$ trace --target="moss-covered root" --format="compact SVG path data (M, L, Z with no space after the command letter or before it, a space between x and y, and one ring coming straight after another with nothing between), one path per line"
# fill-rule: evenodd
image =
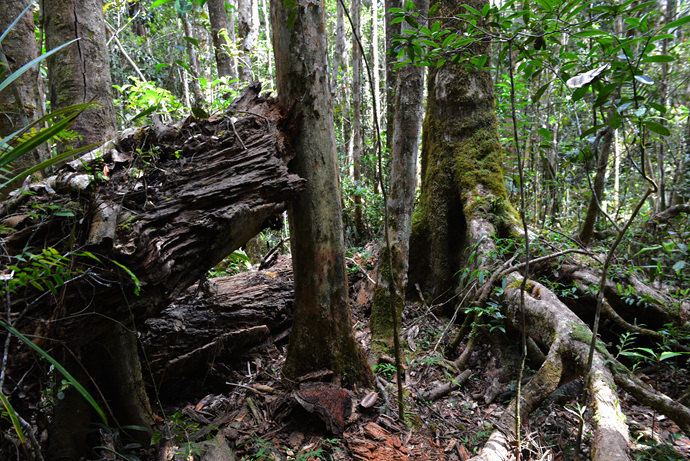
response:
M690 434L690 408L657 391L627 371L618 366L614 371L614 375L615 383L638 400L639 402L652 408L674 421L686 434Z
M520 415L523 420L545 399L558 388L563 371L563 361L556 345L552 345L546 359L540 368L523 389L520 410ZM516 401L515 397L510 403L501 417L496 430L492 433L487 442L477 455L470 461L503 461L510 459L513 445L511 441L515 440Z
M573 361L572 368L582 372L586 369L591 331L580 319L547 288L536 282L530 281L525 297L524 310L526 319L527 335L539 343L552 349L556 348L561 357ZM593 460L605 460L626 461L630 459L628 445L629 439L627 426L619 404L613 377L607 366L607 362L610 357L604 348L597 347L587 385L593 414L593 433L591 451ZM513 272L508 276L509 282L505 291L504 313L515 325L519 325L520 311L520 288L522 277L519 273Z

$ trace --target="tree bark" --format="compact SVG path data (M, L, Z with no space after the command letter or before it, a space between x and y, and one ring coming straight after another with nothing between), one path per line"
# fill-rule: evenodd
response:
M241 42L241 56L239 66L241 80L248 84L254 79L253 72L253 56L258 38L258 14L255 14L255 9L258 13L256 2L258 0L238 0L238 27L239 39Z
M81 114L70 128L80 134L82 138L76 145L99 144L115 136L115 119L112 98L112 87L103 11L103 4L101 0L44 0L43 4L45 21L46 49L50 50L74 38L80 38L79 41L47 59L51 106L53 110L80 103L95 102L98 106Z
M286 377L293 379L306 373L326 369L332 370L345 384L369 384L374 381L361 349L354 339L347 296L347 284L344 257L343 232L332 109L329 90L325 27L324 1L300 0L293 2L271 1L274 50L279 101L283 107L290 110L293 123L292 145L298 154L291 164L294 172L306 180L306 188L289 207L289 216L295 290L294 323L283 373Z
M337 91L341 70L343 70L346 64L346 40L345 31L344 8L340 0L336 1L336 29L335 50L333 59L331 79L331 92L334 97L338 97L338 91Z
M363 135L362 124L362 83L361 79L362 69L362 53L358 42L361 38L361 23L360 19L361 7L361 0L352 0L350 12L353 30L352 45L352 128L351 132L352 140L352 162L353 180L355 185L354 202L354 228L356 241L362 241L366 232L364 223L362 197L358 191L362 178Z
M578 236L581 243L586 246L590 244L594 234L594 230L597 218L599 214L604 195L606 180L606 171L613 142L613 129L606 128L599 141L596 149L597 155L596 171L594 181L592 185L592 193L585 218Z
M267 269L211 279L205 284L192 286L156 317L146 320L141 339L160 395L178 395L185 389L192 389L201 382L209 380L209 368L217 361L234 359L252 347L264 343L267 339L284 337L291 325L294 293L290 258L282 257L274 265Z
M370 323L373 342L390 349L393 342L393 320L391 316L391 303L395 303L396 311L401 315L404 304L409 262L409 241L411 233L411 220L415 197L419 140L423 111L422 107L424 91L423 85L424 75L424 67L409 65L397 71L391 162L390 189L388 200L390 250L396 298L391 297L390 277L386 249L380 254L377 275L377 286L374 293ZM417 0L415 4L423 19L428 15L429 0ZM419 26L426 26L425 22L421 21Z
M231 38L231 34L228 22L228 15L225 9L225 0L208 0L207 5L208 9L215 55L218 75L222 77L237 78L237 64L229 52L228 47L232 45ZM233 30L232 35L235 35Z
M7 89L0 93L0 139L22 128L43 115L42 106L44 94L42 80L39 75L38 69L35 67L28 70ZM0 47L0 80L17 70L23 65L37 57L38 53L34 27L33 15L30 10L14 27L7 36ZM21 0L8 0L2 3L4 11L0 18L0 30L5 31L13 20L18 17L27 4ZM32 153L17 160L15 166L17 170L22 170L35 164L47 158L49 152L44 148L39 148Z
M423 131L421 159L421 195L412 220L409 279L410 287L417 283L434 297L447 298L452 297L453 277L460 266L467 241L467 236L478 223L472 222L473 217L492 214L501 219L501 232L510 231L517 220L516 214L509 202L503 180L502 153L498 140L494 100L493 82L488 72L469 70L459 64L447 64L440 68L430 70L428 78L428 99ZM459 4L450 0L440 0L439 4L441 17L452 17L459 12ZM489 41L477 43L467 52L488 55L489 45ZM469 3L481 10L483 1L475 1ZM455 23L449 23L447 27L456 27Z
M389 12L390 8L400 8L400 0L384 0L385 8L385 67L386 103L386 145L389 151L391 150L391 145L393 137L394 113L394 98L396 83L394 66L395 60L392 41L394 36L400 33L400 25L391 24L392 16Z
M203 107L206 103L204 95L200 85L199 78L201 74L200 67L195 47L195 45L188 40L185 40L185 46L189 61L189 67L191 70L191 86L194 99L192 103L192 107ZM194 32L188 16L187 14L179 14L185 36L185 38L194 39Z

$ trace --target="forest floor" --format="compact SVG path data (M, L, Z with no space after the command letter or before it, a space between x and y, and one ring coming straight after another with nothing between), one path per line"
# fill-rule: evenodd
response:
M202 391L194 401L184 401L167 407L162 440L158 445L156 459L198 459L212 461L235 459L251 461L272 460L362 460L381 461L424 460L466 460L478 451L491 433L504 408L514 395L515 381L505 380L490 346L482 342L476 347L469 361L470 376L453 392L431 403L420 398L421 393L454 379L459 374L451 362L443 358L443 346L456 328L432 306L419 302L408 305L401 335L405 349L406 377L406 398L405 423L399 422L395 402L395 367L385 359L373 367L377 377L378 398L370 408L360 406L373 389L355 389L352 393L352 412L347 419L344 432L334 431L327 420L334 415L319 418L302 411L285 410L285 404L294 391L286 387L280 377L288 340L262 345L232 364L214 363L208 374L225 379L225 389L217 389L217 384ZM536 460L576 460L575 445L580 417L578 400L583 383L578 380L564 386L531 415L529 424L523 428L526 458ZM671 421L638 404L621 390L622 405L631 433L631 446L635 460L690 460L690 439ZM361 274L361 267L372 267L371 262L359 259L359 275L351 276L351 289L356 337L368 354L370 339L367 324L371 283ZM652 367L641 371L660 390L671 395L689 387L690 375L682 370ZM587 451L580 454L584 460L589 458ZM589 446L586 436L582 447ZM208 390L216 393L201 395Z

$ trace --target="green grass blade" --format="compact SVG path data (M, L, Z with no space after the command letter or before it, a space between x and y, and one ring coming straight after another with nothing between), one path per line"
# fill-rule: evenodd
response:
M11 74L5 79L0 83L0 92L2 91L14 81L35 65L36 65L50 56L56 53L78 40L80 38L75 38L37 57L25 64L17 70Z
M0 190L18 181L22 180L26 177L38 171L40 171L50 167L67 159L82 153L88 152L99 146L96 144L92 144L83 147L66 151L54 157L49 158L32 167L24 170L12 178L0 184Z
M0 390L0 401L3 405L9 415L10 420L21 443L25 445L25 436L21 427L18 415L5 395Z
M0 36L0 44L1 44L8 34L16 25L21 19L29 10L33 3L33 1L30 1L29 3L24 9L14 20L8 27Z
M61 120L50 126L38 132L9 150L0 155L0 167L6 166L20 158L24 155L32 151L45 142L51 139L69 126L79 114L75 114Z
M109 424L105 413L101 407L87 390L55 359L47 352L37 345L13 327L0 319L0 325L35 351L58 370L61 374L82 396L91 406L96 412L104 424Z

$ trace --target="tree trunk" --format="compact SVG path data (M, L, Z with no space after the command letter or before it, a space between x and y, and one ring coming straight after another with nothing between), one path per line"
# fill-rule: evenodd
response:
M345 31L344 10L343 5L340 0L336 1L336 28L335 51L332 65L331 84L331 92L334 97L338 97L338 91L337 91L340 74L346 64L346 40Z
M372 29L371 38L372 60L371 65L371 69L373 81L374 93L372 96L375 100L375 106L377 109L377 113L372 115L377 118L372 122L372 126L375 131L377 125L381 127L381 115L382 107L380 95L380 76L378 26L378 0L371 0ZM376 184L375 175L374 173L374 183Z
M582 225L578 238L583 245L589 245L592 239L597 218L599 214L604 195L606 179L606 171L611 150L613 143L613 128L606 128L598 142L596 148L597 155L595 179L592 185L592 193L585 218Z
M32 68L26 72L7 89L0 93L0 139L22 128L42 116L43 84L37 68ZM37 57L38 51L34 27L33 15L30 10L13 28L0 46L0 80L12 73L28 62ZM25 7L25 2L21 0L8 0L3 3L3 13L0 17L0 30L5 31L13 20L18 17ZM17 170L22 170L35 164L47 158L49 152L44 148L40 148L16 161L15 166Z
M230 29L228 23L228 16L225 7L225 0L208 0L207 4L208 10L218 74L221 77L237 78L237 64L229 52L228 46L231 46L230 35Z
M258 37L258 24L255 16L256 0L238 0L238 27L239 39L241 42L241 54L239 66L241 79L246 83L252 82L254 78L253 73L253 54L255 50Z
M354 221L355 241L362 241L365 235L365 225L363 215L362 195L358 192L362 178L363 135L362 124L362 83L361 79L362 53L358 42L361 38L360 26L361 0L352 0L350 13L353 28L352 49L352 128L351 132L352 140L352 160L353 180L355 184L354 203Z
M422 182L419 203L414 213L410 246L410 285L418 283L434 297L448 298L452 295L453 277L461 263L468 233L473 231L473 217L494 213L501 221L501 232L510 230L516 221L516 214L509 202L503 181L502 152L498 140L492 81L488 72L468 70L461 65L447 64L440 69L430 69L426 115L423 128L421 171ZM455 1L441 0L439 4L444 17L451 17L460 11ZM478 54L489 54L489 41L475 44L470 52ZM472 1L470 5L482 7L483 1Z
M384 0L385 8L385 59L386 109L386 145L389 151L391 150L391 145L393 137L394 113L394 98L396 83L394 66L395 60L392 41L394 36L400 33L400 25L391 24L392 16L389 12L390 8L400 8L400 0Z
M323 1L299 0L292 2L273 0L271 4L274 50L279 101L283 107L290 110L294 121L292 139L295 151L299 153L291 164L294 172L306 180L306 188L289 207L289 216L295 290L294 323L283 373L291 379L316 370L330 369L346 384L370 384L373 378L363 354L353 335L347 296L342 220L333 119L328 79L325 26L325 7Z
M203 107L206 103L204 95L200 85L199 77L201 76L199 63L195 47L195 45L190 41L194 39L194 34L193 29L187 14L179 14L185 36L190 40L185 40L185 45L189 61L189 67L191 70L191 86L194 99L192 103L192 107Z
M82 145L94 143L99 144L115 136L115 119L112 98L112 83L111 79L102 4L102 0L44 0L43 4L45 21L46 49L50 50L76 37L80 38L79 41L47 59L51 106L53 110L80 103L95 102L98 106L81 114L70 128L83 137L77 144Z
M377 276L377 286L374 293L370 323L373 345L382 345L385 351L393 345L393 320L391 316L391 303L395 304L396 310L400 315L404 306L409 256L409 242L411 231L411 219L416 189L418 147L420 131L423 114L423 93L424 67L409 65L398 70L395 96L394 127L392 143L392 157L388 203L389 223L389 238L391 245L392 278L395 282L395 299L391 299L391 286L389 288L388 257L384 248L379 258ZM417 0L415 4L422 18L428 16L429 0ZM423 21L419 26L426 26Z

